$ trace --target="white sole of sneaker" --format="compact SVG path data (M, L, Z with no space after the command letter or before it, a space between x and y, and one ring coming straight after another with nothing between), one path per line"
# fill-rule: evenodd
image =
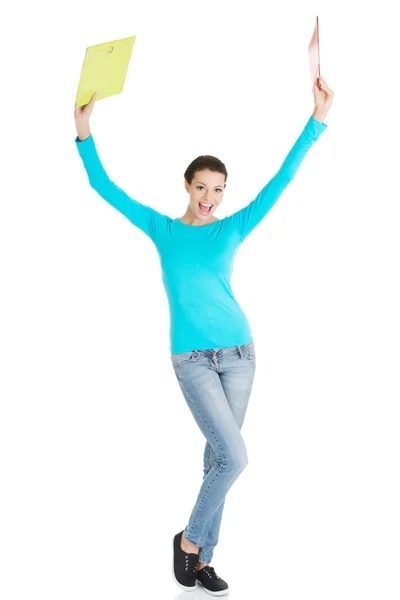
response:
M197 578L196 582L198 586L203 588L203 590L212 596L225 596L225 594L229 594L229 588L226 590L222 590L219 592L211 592L206 588L204 586Z
M173 578L176 584L182 589L189 592L191 591L195 591L197 588L197 584L198 582L196 581L194 586L185 586L177 581L176 576L175 578L174 561L174 554L175 546L174 544L175 540L175 536L174 536L172 541L173 545L173 553L172 568L172 572Z
M229 593L229 588L225 590L222 590L218 592L213 592L206 589L199 580L196 580L196 582L198 586L203 588L204 591L210 595L215 596L220 596L225 595Z

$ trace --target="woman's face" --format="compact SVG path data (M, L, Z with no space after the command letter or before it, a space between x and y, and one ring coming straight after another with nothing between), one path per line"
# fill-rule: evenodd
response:
M196 172L190 186L185 179L185 188L190 195L190 207L195 216L202 220L207 220L215 211L223 199L223 195L225 188L225 175L221 173L215 172L206 169L201 171ZM212 204L208 212L206 207L202 208L200 204Z

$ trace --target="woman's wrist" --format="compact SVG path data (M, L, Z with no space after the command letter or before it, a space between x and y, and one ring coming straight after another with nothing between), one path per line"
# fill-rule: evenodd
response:
M83 125L81 124L76 124L77 135L80 141L85 141L91 134L89 125L88 123Z
M312 115L314 119L320 122L324 122L328 112L328 110L322 106L315 105Z

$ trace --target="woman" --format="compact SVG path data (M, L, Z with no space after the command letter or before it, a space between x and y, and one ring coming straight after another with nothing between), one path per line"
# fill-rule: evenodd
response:
M108 202L124 215L153 241L161 258L162 277L170 308L170 339L171 361L184 397L205 439L203 482L186 527L173 537L173 576L179 587L185 590L194 590L198 581L210 595L222 595L228 593L228 584L218 576L210 564L218 538L226 494L247 464L246 447L240 432L244 419L253 383L256 362L254 342L248 321L232 292L230 283L233 261L239 246L268 212L294 177L307 152L327 126L323 122L335 95L321 76L318 87L316 82L313 89L315 107L311 117L277 173L250 204L228 217L218 219L214 214L222 201L227 178L226 166L215 157L207 155L196 158L184 172L184 186L189 195L189 203L185 214L180 218L173 219L131 198L109 179L99 159L89 125L89 119L94 105L96 93L87 105L75 108L76 136L75 141L92 187Z

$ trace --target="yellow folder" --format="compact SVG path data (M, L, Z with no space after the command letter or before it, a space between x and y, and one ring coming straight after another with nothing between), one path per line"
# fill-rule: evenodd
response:
M97 92L96 101L117 94L122 93L131 56L136 36L134 36L87 47L84 59L77 93L75 106L79 107L89 103L94 92Z

